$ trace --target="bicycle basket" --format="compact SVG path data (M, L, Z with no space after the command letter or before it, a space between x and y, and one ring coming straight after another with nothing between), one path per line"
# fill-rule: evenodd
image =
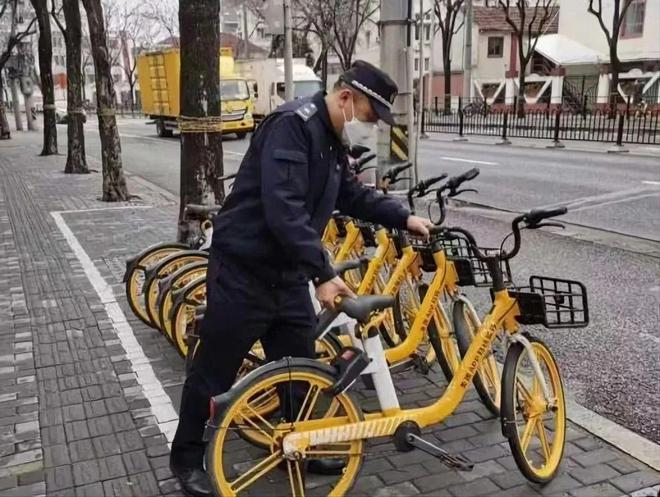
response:
M536 324L541 324L548 328L569 328L586 327L589 322L589 314L586 287L580 282L549 277L531 276L529 280L529 286L510 291L510 295L518 301L520 311L520 315L517 319L519 323L527 325Z
M459 285L464 286L487 287L492 286L492 278L485 262L479 259L474 252L468 240L463 236L453 234L449 237L438 237L434 241L442 246L448 259L454 262L459 278ZM500 261L500 267L502 274L504 283L509 286L512 282L512 278L510 266L508 260ZM479 247L479 249L484 255L493 256L499 253L499 249Z
M375 237L374 226L370 223L360 221L356 221L356 225L359 229L364 242L365 247L376 247L377 243Z
M433 255L434 253L434 244L411 234L408 240L411 247L421 256L421 263L420 265L423 271L428 272L435 272L437 268Z

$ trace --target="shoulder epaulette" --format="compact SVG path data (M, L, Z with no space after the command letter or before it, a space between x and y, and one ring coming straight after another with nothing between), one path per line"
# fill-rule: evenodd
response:
M318 112L318 108L315 103L311 102L307 102L298 108L295 112L298 115L305 121L307 121Z

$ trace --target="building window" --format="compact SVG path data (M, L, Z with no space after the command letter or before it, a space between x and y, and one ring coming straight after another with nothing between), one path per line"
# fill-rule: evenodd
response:
M429 58L428 57L424 59L424 70L427 71L429 70L430 62Z
M414 32L415 36L415 40L419 41L419 25L417 24L415 24L415 28Z
M365 35L366 47L367 49L370 48L371 40L371 31L366 31Z
M263 39L264 37L264 28L260 26L256 29L257 35L258 38Z
M625 14L621 27L621 37L628 38L641 37L643 34L645 11L645 0L633 0Z
M503 37L488 37L488 58L503 58L503 49L504 41Z
M430 41L431 26L429 25L425 25L424 28L424 37L426 41Z
M414 61L414 70L416 73L419 69L419 58L415 58Z

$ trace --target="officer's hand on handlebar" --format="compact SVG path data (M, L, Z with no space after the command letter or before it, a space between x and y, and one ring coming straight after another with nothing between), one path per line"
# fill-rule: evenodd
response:
M413 215L410 215L407 219L407 229L411 232L421 236L427 239L430 237L429 229L431 227L435 225L428 219Z
M338 296L344 296L355 297L355 295L339 276L336 276L332 279L327 281L316 288L316 297L322 307L335 310L335 302Z

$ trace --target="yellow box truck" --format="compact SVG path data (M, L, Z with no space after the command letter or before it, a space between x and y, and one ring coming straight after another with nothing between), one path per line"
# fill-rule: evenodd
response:
M173 131L178 131L179 104L180 56L178 48L139 54L137 62L138 79L140 87L143 113L153 119L156 125L158 136L172 136ZM222 48L219 55L220 67L220 85L222 128L223 134L235 133L241 139L254 129L253 105L246 77L235 74L233 54L231 48Z

